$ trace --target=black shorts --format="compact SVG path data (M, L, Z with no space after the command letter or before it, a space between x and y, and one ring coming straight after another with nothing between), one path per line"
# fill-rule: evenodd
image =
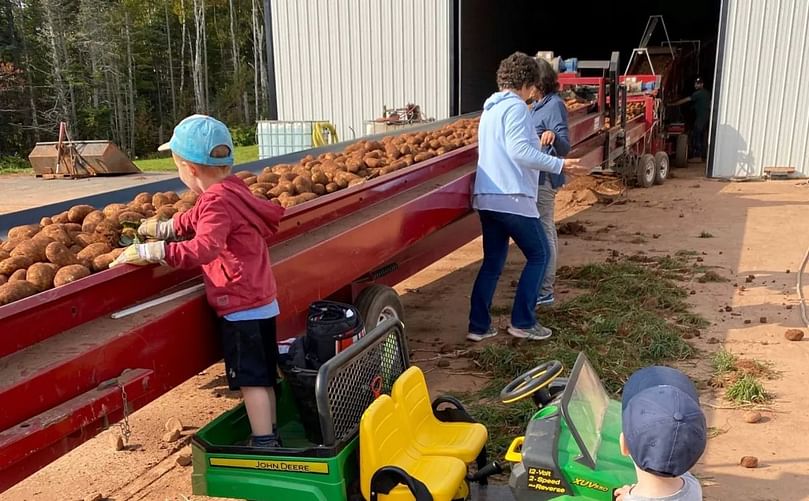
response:
M277 383L277 372L278 350L276 338L276 318L256 320L232 321L220 318L220 329L227 380L231 390L236 390L242 387L274 387Z

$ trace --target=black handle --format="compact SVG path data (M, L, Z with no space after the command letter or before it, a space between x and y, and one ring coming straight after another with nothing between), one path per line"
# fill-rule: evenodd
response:
M393 488L400 484L405 485L413 495L416 501L433 501L433 497L424 483L413 477L402 468L394 466L386 466L377 470L372 477L370 487L370 501L378 501L378 494L389 494Z

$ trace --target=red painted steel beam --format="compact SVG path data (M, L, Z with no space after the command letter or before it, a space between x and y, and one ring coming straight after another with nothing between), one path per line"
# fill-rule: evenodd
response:
M125 307L198 275L198 270L175 270L165 267L122 267L104 271L64 286L0 307L0 358L59 333ZM471 145L380 178L317 199L311 203L294 207L285 214L275 241L281 242L314 230L318 227L357 211L371 204L390 197L422 182L441 175L476 159L477 145Z
M127 411L131 412L154 398L156 392L150 380L153 374L152 370L136 369L123 374L109 385L97 388L74 398L55 408L0 433L0 493L27 476L108 427L110 423L122 418L124 406L121 387L125 389L127 396Z

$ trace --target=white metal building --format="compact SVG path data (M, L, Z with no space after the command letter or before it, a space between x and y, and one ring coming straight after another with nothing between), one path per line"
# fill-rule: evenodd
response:
M714 95L708 174L714 177L762 177L765 167L794 167L796 176L809 177L809 0L724 0L722 4Z
M278 112L278 120L326 120L336 125L340 140L349 140L365 135L364 122L381 116L383 107L403 107L410 103L419 104L423 115L440 120L450 115L451 27L452 0L271 0L273 49Z

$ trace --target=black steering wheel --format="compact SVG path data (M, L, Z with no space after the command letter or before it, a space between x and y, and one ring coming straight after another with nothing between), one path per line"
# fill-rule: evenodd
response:
M500 397L501 402L505 404L511 404L533 395L541 390L545 390L541 393L546 394L546 398L535 399L537 405L541 407L548 403L550 399L550 394L547 389L554 380L562 373L563 367L560 361L553 360L544 363L526 372L513 380L501 390Z

